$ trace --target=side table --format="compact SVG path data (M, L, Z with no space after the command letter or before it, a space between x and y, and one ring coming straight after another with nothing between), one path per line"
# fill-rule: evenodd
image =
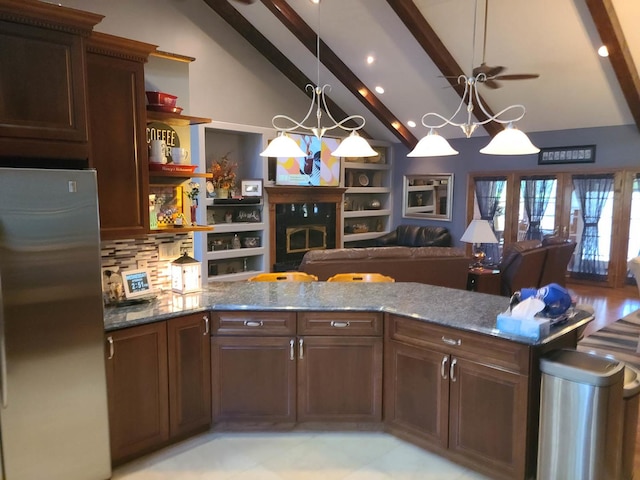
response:
M467 290L496 295L500 295L500 286L501 274L499 270L485 269L477 269L471 268L468 273Z

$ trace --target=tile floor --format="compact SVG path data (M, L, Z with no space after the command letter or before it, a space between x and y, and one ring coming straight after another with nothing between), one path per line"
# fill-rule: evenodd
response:
M487 478L385 433L373 432L308 432L264 433L252 432L248 433L208 433L190 439L120 467L113 472L113 480L337 480L483 480Z

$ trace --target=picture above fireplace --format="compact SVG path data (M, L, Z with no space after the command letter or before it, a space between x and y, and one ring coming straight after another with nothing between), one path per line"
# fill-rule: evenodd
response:
M290 186L340 186L340 158L331 156L331 152L338 148L339 139L325 137L319 139L313 135L288 134L308 155L305 157L278 157L276 163L276 184Z

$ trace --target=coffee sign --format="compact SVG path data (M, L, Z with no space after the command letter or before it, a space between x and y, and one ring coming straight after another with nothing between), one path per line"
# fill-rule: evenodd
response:
M147 141L148 145L152 140L163 140L168 148L170 149L174 147L180 147L180 140L178 134L171 126L160 122L153 122L148 124L146 130Z

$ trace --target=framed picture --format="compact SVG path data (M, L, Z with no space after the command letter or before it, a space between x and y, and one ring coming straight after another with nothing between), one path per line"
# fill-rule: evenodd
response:
M595 163L596 145L584 145L581 146L545 148L541 148L539 153L538 160L538 165L577 163Z
M256 179L252 180L241 180L241 194L244 198L246 196L257 197L261 197L262 193L263 181L260 179Z

